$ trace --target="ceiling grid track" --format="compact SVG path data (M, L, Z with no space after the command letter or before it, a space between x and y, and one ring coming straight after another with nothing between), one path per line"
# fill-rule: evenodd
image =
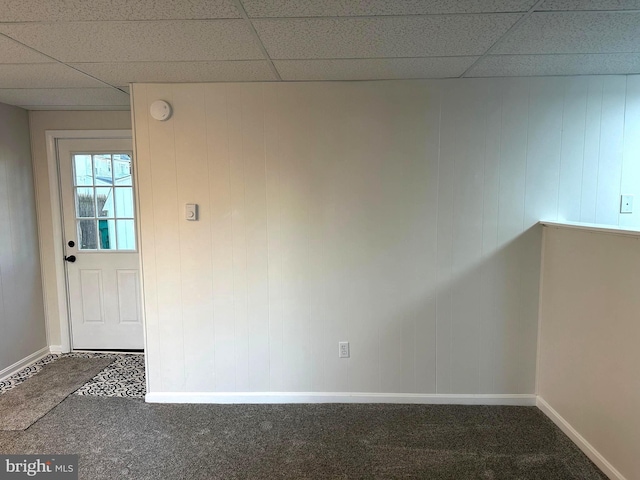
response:
M249 27L252 34L255 40L258 44L264 56L264 58L268 63L271 70L275 76L278 81L282 81L281 76L272 60L269 55L256 30L243 5L240 0L233 0L233 4L234 3L239 13Z
M547 0L539 0L519 19L487 50L468 67L460 76L460 78L466 78L468 74L472 71L474 67L478 64L500 45L509 35L513 31L535 12L538 7L543 4Z
M79 73L86 77L90 78L104 85L108 88L114 89L129 96L129 93L96 77L74 67L54 57L36 49L13 38L3 33L0 33L0 36L4 37L17 44L52 60L51 64L52 63L56 63L62 65Z

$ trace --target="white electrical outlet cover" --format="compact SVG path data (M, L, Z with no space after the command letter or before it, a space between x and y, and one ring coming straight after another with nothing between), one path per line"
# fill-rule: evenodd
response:
M620 212L621 213L632 213L633 211L633 195L621 195Z

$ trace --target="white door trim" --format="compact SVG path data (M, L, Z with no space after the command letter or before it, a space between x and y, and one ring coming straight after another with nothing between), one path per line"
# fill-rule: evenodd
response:
M48 338L51 338L51 327L53 323L57 323L60 329L61 345L51 346L63 353L71 351L71 343L69 321L68 295L64 261L63 223L59 168L57 150L57 141L65 139L85 139L89 138L106 139L117 138L132 139L132 130L45 130L48 174L50 192L49 201L50 201L53 232L52 244L56 253L54 257L55 285L51 287L45 286L46 295L54 291L58 301L58 312L45 312L45 316ZM144 309L142 313L143 331L145 328ZM133 161L135 172L135 147ZM145 349L146 347L146 334L145 336ZM137 230L139 222L136 222Z

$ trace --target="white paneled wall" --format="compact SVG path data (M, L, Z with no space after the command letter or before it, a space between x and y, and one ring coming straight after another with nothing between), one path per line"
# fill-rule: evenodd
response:
M0 378L14 372L18 363L37 352L42 355L42 349L47 346L38 243L38 239L29 135L28 113L20 108L0 104Z
M444 394L534 394L541 229L535 225L539 219L600 222L640 227L640 215L619 215L619 193L640 194L640 151L637 130L640 123L640 77L576 77L332 83L135 85L133 89L150 392L356 392ZM159 123L148 116L150 102L164 98L175 107L171 120ZM184 203L199 203L199 222L184 221ZM338 359L338 341L351 342L351 359Z

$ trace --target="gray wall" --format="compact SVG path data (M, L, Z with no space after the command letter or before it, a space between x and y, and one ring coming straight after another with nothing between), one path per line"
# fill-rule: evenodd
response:
M29 132L28 112L20 108L0 104L0 372L47 345L43 301L39 251Z

